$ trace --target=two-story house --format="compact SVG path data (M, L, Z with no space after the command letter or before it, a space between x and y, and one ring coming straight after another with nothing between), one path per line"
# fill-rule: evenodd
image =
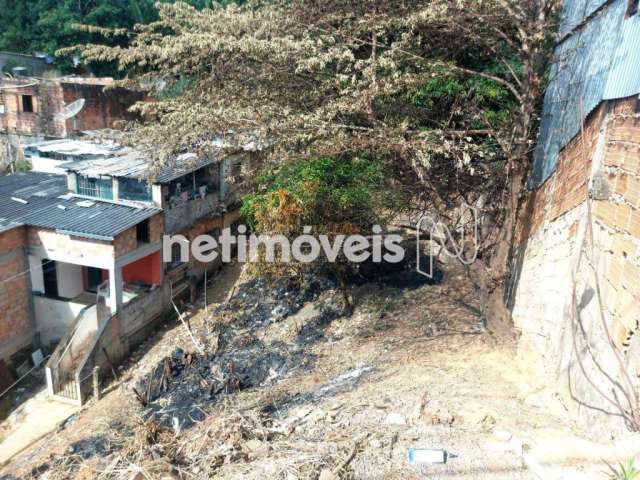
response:
M190 239L203 233L214 233L238 220L238 202L228 174L249 161L250 151L233 159L220 161L214 158L199 159L189 153L179 156L150 177L150 162L137 152L111 142L88 139L39 142L25 147L25 155L34 167L34 171L0 177L0 358L7 360L22 349L40 346L49 351L58 346L49 362L50 388L53 393L81 400L80 381L73 383L76 368L86 364L89 356L103 353L96 345L106 327L115 335L107 344L116 350L101 359L110 363L123 356L130 346L145 338L151 325L172 307L171 300L181 295L190 295L206 269L217 266L162 260L162 235L179 233Z

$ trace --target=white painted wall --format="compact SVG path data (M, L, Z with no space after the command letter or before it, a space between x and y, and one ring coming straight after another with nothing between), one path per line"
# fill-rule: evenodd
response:
M84 291L84 286L82 266L63 262L56 261L56 266L58 286L58 293L60 297L72 299ZM36 255L29 255L29 263L32 291L39 293L44 293L44 280L42 268L42 258Z
M66 171L59 167L61 164L66 162L66 160L57 160L48 158L31 156L29 159L31 163L33 171L58 174L62 175L66 175Z
M60 297L72 299L84 291L82 268L81 266L73 264L61 262L56 262L58 286L58 294Z
M86 305L78 303L68 302L35 295L33 298L36 323L40 338L43 345L48 345L61 339L65 334L79 313Z
M32 289L33 292L44 293L44 284L42 266L42 260L39 256L29 255L28 259L29 263L30 274Z

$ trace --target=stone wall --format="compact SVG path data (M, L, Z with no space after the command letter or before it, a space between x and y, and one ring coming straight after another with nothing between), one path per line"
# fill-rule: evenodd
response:
M529 193L523 206L516 239L517 247L509 300L515 324L520 333L519 351L522 359L534 364L552 386L561 393L566 405L595 428L606 430L629 428L629 412L637 407L634 391L638 391L640 368L640 335L638 331L640 296L640 124L637 114L637 97L601 104L588 118L583 131L561 153L556 172L539 188Z

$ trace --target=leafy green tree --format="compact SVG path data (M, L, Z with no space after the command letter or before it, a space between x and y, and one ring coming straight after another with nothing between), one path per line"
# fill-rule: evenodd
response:
M98 36L89 32L78 30L74 25L83 24L103 28L123 28L130 29L137 24L146 24L158 20L158 11L155 0L0 0L0 49L22 53L42 52L52 55L59 49L98 40ZM111 63L94 62L89 66L96 74L113 74L118 72ZM70 57L58 58L58 69L69 72L74 70L74 63ZM213 2L209 0L187 0L186 3L200 9L210 6ZM108 44L115 47L127 46L126 39L118 37L109 39Z
M270 147L263 152L267 160L279 163L363 152L384 159L405 178L405 187L414 186L414 206L445 212L462 203L482 205L485 223L480 259L473 268L483 292L488 322L501 324L510 317L503 300L517 216L537 126L536 114L552 46L560 0L419 0L415 1L361 0L251 2L243 6L214 6L199 11L183 3L160 4L158 22L136 27L135 32L116 32L128 38L127 48L115 48L104 44L86 45L81 50L86 59L117 62L120 69L152 88L158 100L137 107L145 121L135 126L133 137L139 147L146 148L159 165L178 152L189 151L223 155L252 140ZM215 140L224 134L225 148L218 152Z
M298 160L277 168L266 168L256 178L255 193L243 196L242 215L256 234L283 235L291 240L304 233L304 227L312 227L312 235L326 235L333 244L337 235L357 235L370 236L375 225L385 227L389 220L405 208L407 198L402 194L383 160L369 155L345 154L328 157ZM346 283L346 275L353 268L343 255L330 263L322 253L316 261L308 263L258 263L257 269L260 274L285 275L300 272L311 268L320 273L325 272L338 279L348 311L353 309Z

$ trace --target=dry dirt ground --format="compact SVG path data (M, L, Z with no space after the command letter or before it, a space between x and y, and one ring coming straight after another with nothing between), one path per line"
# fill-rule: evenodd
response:
M194 339L180 322L161 329L140 348L98 402L94 400L54 432L12 460L0 472L0 478L94 479L298 478L328 480L343 478L368 479L606 479L604 459L615 461L629 453L621 447L599 445L583 440L587 434L567 418L560 402L540 388L518 360L514 344L498 342L484 331L477 314L475 293L461 275L448 272L442 285L424 285L411 289L365 284L354 291L357 308L353 317L324 315L324 306L338 304L338 293L328 289L294 314L224 333L225 314L206 314L201 306L190 309L189 317ZM294 353L271 368L253 384L229 367L223 373L214 364L217 358L231 359L257 341L264 349ZM449 452L446 465L413 464L407 460L409 448L440 448ZM166 390L144 407L131 388L167 381ZM159 380L154 374L166 357L176 358L176 347L182 350L180 371ZM229 296L217 286L209 297L224 303ZM201 391L221 390L208 401ZM238 278L237 271L222 273L229 278ZM217 370L212 377L197 372ZM185 399L184 392L193 392L193 396ZM144 401L150 396L139 391ZM210 379L218 375L221 384Z

